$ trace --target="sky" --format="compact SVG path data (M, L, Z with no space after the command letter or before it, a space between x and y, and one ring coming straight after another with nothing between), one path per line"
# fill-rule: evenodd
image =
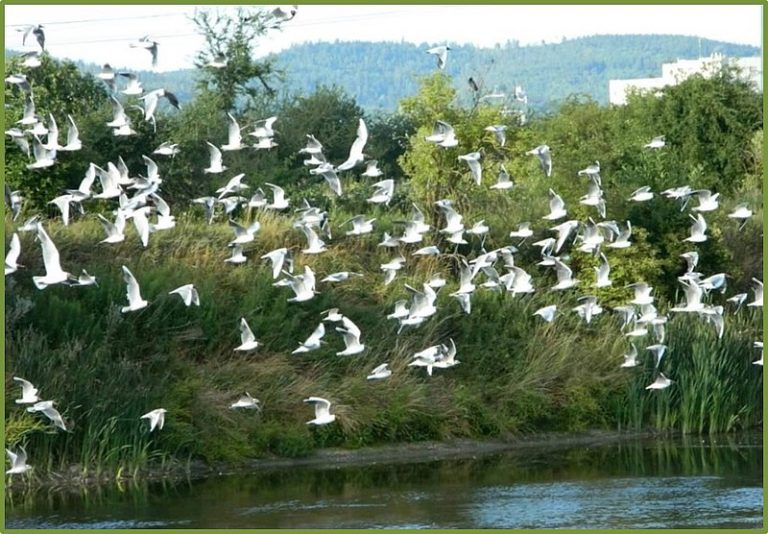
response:
M300 5L295 18L284 25L282 31L271 31L256 47L256 54L264 55L304 42L345 40L388 41L441 44L473 44L488 48L514 39L524 45L559 42L563 39L600 34L680 34L755 46L762 46L762 5L713 5L699 6L663 5L505 6L483 5L443 6L411 5ZM193 59L202 42L189 18L196 9L233 10L230 6L157 5L147 6L113 5L28 6L5 5L5 48L33 51L37 46L31 38L22 48L22 33L14 31L28 24L45 25L46 45L51 55L135 69L152 69L148 51L128 47L129 43L147 35L159 43L158 63L155 70L162 71L193 67Z

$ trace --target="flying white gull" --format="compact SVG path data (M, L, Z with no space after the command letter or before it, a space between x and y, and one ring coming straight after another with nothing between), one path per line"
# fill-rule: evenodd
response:
M22 474L33 468L31 465L27 464L27 454L24 448L20 447L15 453L9 449L5 449L10 461L11 467L4 473L7 475Z
M22 396L20 399L16 399L16 404L34 404L40 401L38 395L38 389L34 387L34 385L28 381L22 378L18 377L13 377L13 380L19 383L22 388Z
M445 148L456 147L458 143L453 127L449 124L443 121L438 120L435 124L431 135L424 137L426 141L434 143Z
M41 224L37 224L37 238L40 243L42 252L44 265L46 272L45 276L33 276L33 282L37 288L41 290L51 285L66 282L75 278L69 273L62 270L60 263L60 258L59 253L55 245Z
M362 118L359 121L357 132L357 136L350 149L349 155L347 160L338 166L336 170L341 171L348 170L364 162L365 158L363 151L368 139L368 130Z
M139 285L134 276L128 268L124 266L122 266L124 280L127 286L127 297L130 304L121 308L121 312L124 313L141 309L147 306L148 302L141 297Z
M383 363L372 370L370 374L365 378L370 381L386 379L392 375L392 371L388 367L388 363Z
M307 339L295 350L291 354L295 354L307 352L319 349L324 342L321 341L325 334L325 325L321 322Z
M240 322L241 340L241 344L233 350L237 351L250 351L256 349L260 344L256 339L245 318L241 318Z
M437 65L440 70L444 69L446 64L448 51L452 49L447 45L443 45L428 49L426 52L429 54L435 55L437 59Z
M463 155L458 156L458 160L465 161L467 164L472 174L474 180L477 185L481 185L482 173L482 168L480 162L481 156L480 152L471 152L471 153Z
M193 284L187 284L180 287L169 292L169 294L178 294L182 299L185 305L189 307L193 304L200 307L199 295L197 290Z
M230 406L231 409L255 409L261 412L261 406L259 400L253 397L246 391L237 401Z
M140 419L148 419L149 423L149 431L151 432L156 429L160 430L164 427L165 414L167 413L167 409L160 408L151 411L141 416Z
M527 152L526 151L526 155L534 155L538 157L541 167L547 177L551 177L552 171L552 162L550 148L546 145L539 145L539 146Z
M55 426L65 431L67 430L66 426L60 413L53 405L53 401L41 401L36 403L32 406L27 408L27 412L34 413L39 412L46 416Z
M17 233L13 233L10 243L10 247L5 257L5 276L14 273L21 266L18 262L21 250L20 245L20 241Z
M307 422L307 424L319 426L328 424L336 420L336 416L330 412L331 403L326 399L318 397L310 397L302 401L314 405L315 413L315 418Z

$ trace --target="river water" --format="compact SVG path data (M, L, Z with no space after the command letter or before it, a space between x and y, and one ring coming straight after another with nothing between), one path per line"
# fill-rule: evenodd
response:
M533 452L529 450L512 451L475 458L365 466L295 467L171 483L142 484L86 490L13 492L6 497L7 528L369 528L381 529L464 528L536 529L541 528L761 528L763 524L762 439L758 434L709 438L648 439L597 446Z

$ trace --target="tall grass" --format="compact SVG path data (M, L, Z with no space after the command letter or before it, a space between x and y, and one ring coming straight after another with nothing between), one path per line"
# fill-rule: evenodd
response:
M661 367L677 384L662 392L648 392L643 387L653 380L652 362L635 369L619 369L626 342L614 317L607 310L586 326L571 309L576 303L576 293L555 294L544 290L521 298L478 289L472 299L472 315L464 314L449 293L455 289L456 257L416 259L406 249L407 265L392 284L384 287L379 266L397 253L376 246L376 237L347 237L337 228L326 254L303 256L304 238L284 216L255 211L262 228L245 250L249 262L239 267L224 263L232 230L222 224L206 225L190 214L180 214L176 228L153 235L144 250L130 227L125 243L100 246L101 228L93 219L74 221L67 229L50 222L46 228L61 252L63 267L76 274L83 267L98 278L99 286L33 288L30 277L43 271L38 246L29 234L22 235L22 269L6 279L6 419L9 447L25 443L32 463L42 472L77 465L85 474L134 473L148 464L190 458L236 462L267 455L300 456L322 446L356 447L387 442L407 442L455 437L498 437L527 432L595 428L672 428L690 432L730 431L761 422L761 370L750 364L758 317L746 311L728 321L723 340L716 339L713 328L691 317L673 317L668 327L669 350ZM451 281L438 294L438 313L423 325L397 335L397 322L384 320L397 299L408 298L405 283L418 287L437 271ZM295 248L297 272L309 264L317 274L319 295L305 303L287 303L291 290L272 286L271 267L259 256L282 245ZM290 354L316 327L324 310L337 306L361 328L367 351L356 357L335 357L344 344L329 323L323 349L301 355ZM10 377L19 375L35 383L43 398L55 400L71 430L54 432L46 420L22 410L13 401L19 389ZM407 366L413 353L451 338L457 343L459 366L447 370L436 369L433 376ZM135 313L121 314L119 308L126 300L120 264L132 269L150 306ZM301 399L314 395L331 399L339 423L322 428L307 428L312 411ZM262 346L252 353L236 354L239 318L245 316ZM193 282L201 294L201 307L186 308L169 290ZM229 404L246 390L264 403L262 412L229 410ZM168 410L165 429L151 434L141 415L160 406ZM339 285L321 284L321 277L342 269L366 274ZM388 361L394 375L383 382L370 383L364 379L373 366ZM559 317L550 325L531 315L538 307L558 303ZM378 227L392 229L399 215L381 214ZM546 287L549 280L536 274L536 287ZM340 208L332 220L346 220ZM477 243L460 249L467 254Z

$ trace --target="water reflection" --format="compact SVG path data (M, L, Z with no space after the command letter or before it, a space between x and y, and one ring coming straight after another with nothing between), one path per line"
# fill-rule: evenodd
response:
M762 440L758 434L705 439L692 438L634 441L607 446L549 451L516 451L473 459L359 467L293 468L203 479L174 484L148 484L83 491L8 492L6 508L8 528L464 528L754 528L762 526Z

